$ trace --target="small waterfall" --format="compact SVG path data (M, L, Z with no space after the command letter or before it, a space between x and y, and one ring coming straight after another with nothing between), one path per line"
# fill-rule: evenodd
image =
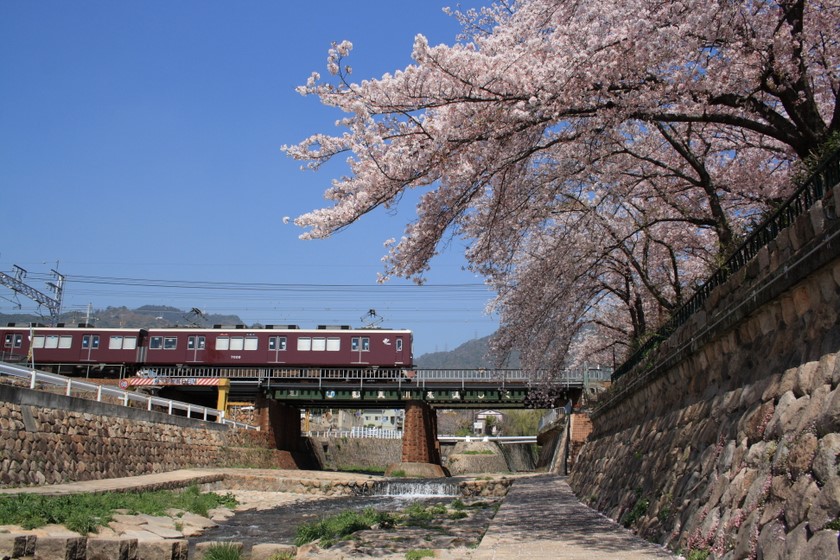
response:
M461 495L458 483L438 480L418 480L383 481L377 481L369 491L370 496L412 497L419 498L446 497L456 497Z

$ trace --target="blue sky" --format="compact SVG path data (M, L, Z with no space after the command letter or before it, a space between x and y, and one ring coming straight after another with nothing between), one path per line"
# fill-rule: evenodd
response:
M379 211L327 241L300 241L300 228L282 221L321 206L323 193L339 166L313 173L303 171L279 150L316 132L335 132L336 112L294 92L314 70L324 74L328 47L334 41L349 40L355 44L350 61L355 79L373 78L409 65L414 34L423 33L433 44L454 42L458 29L457 21L441 12L452 0L401 2L379 0L300 2L260 1L0 1L0 270L9 273L15 264L29 270L28 283L41 290L51 267L67 275L63 310L83 312L90 303L94 308L162 304L209 313L238 314L247 323L358 324L369 309L375 309L387 326L415 331L415 354L454 348L468 339L493 333L498 322L483 311L491 295L478 277L463 270L463 247L457 241L435 260L425 287L398 280L376 285L386 238L399 237L415 213L412 204L403 205L395 216ZM35 311L35 305L0 285L0 313ZM462 2L463 7L483 5L484 1Z

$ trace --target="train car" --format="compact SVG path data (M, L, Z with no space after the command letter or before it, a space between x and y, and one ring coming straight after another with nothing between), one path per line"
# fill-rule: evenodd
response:
M170 366L176 364L187 366L250 367L284 366L293 367L406 367L412 364L412 333L408 330L374 329L351 329L347 327L320 327L316 329L303 329L285 325L253 329L242 326L207 329L186 328L150 329L148 333L148 349L144 359L147 366Z
M142 329L100 328L87 326L71 327L58 326L54 327L9 325L0 329L0 359L11 362L34 362L40 368L67 375L115 375L133 374L142 363L146 342L146 331Z
M342 326L322 326L316 329L303 329L288 325L253 329L242 326L205 328L99 328L82 325L76 327L10 326L0 328L0 360L12 362L34 362L38 368L66 375L105 376L121 377L141 372L148 374L157 371L164 375L171 374L218 375L218 367L233 375L238 372L247 375L246 368L411 368L413 363L411 330L378 329L358 329Z

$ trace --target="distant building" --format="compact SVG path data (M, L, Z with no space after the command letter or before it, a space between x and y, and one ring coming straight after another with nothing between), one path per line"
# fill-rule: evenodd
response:
M475 415L475 420L473 424L474 433L477 435L496 435L504 419L504 415L498 411L490 410L482 410Z
M361 411L362 415L362 426L368 428L376 428L396 430L402 430L404 421L404 410L398 409L370 409Z

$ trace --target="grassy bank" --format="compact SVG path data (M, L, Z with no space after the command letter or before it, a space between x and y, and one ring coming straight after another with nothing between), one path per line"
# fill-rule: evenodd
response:
M166 491L83 494L63 496L46 496L34 494L23 494L12 496L0 496L0 525L18 525L28 530L50 524L61 524L71 530L84 534L97 531L98 527L106 526L111 520L115 510L123 510L131 514L163 515L170 507L206 516L209 510L219 506L234 507L237 501L230 495L221 495L213 493L202 493L196 485L181 491Z

